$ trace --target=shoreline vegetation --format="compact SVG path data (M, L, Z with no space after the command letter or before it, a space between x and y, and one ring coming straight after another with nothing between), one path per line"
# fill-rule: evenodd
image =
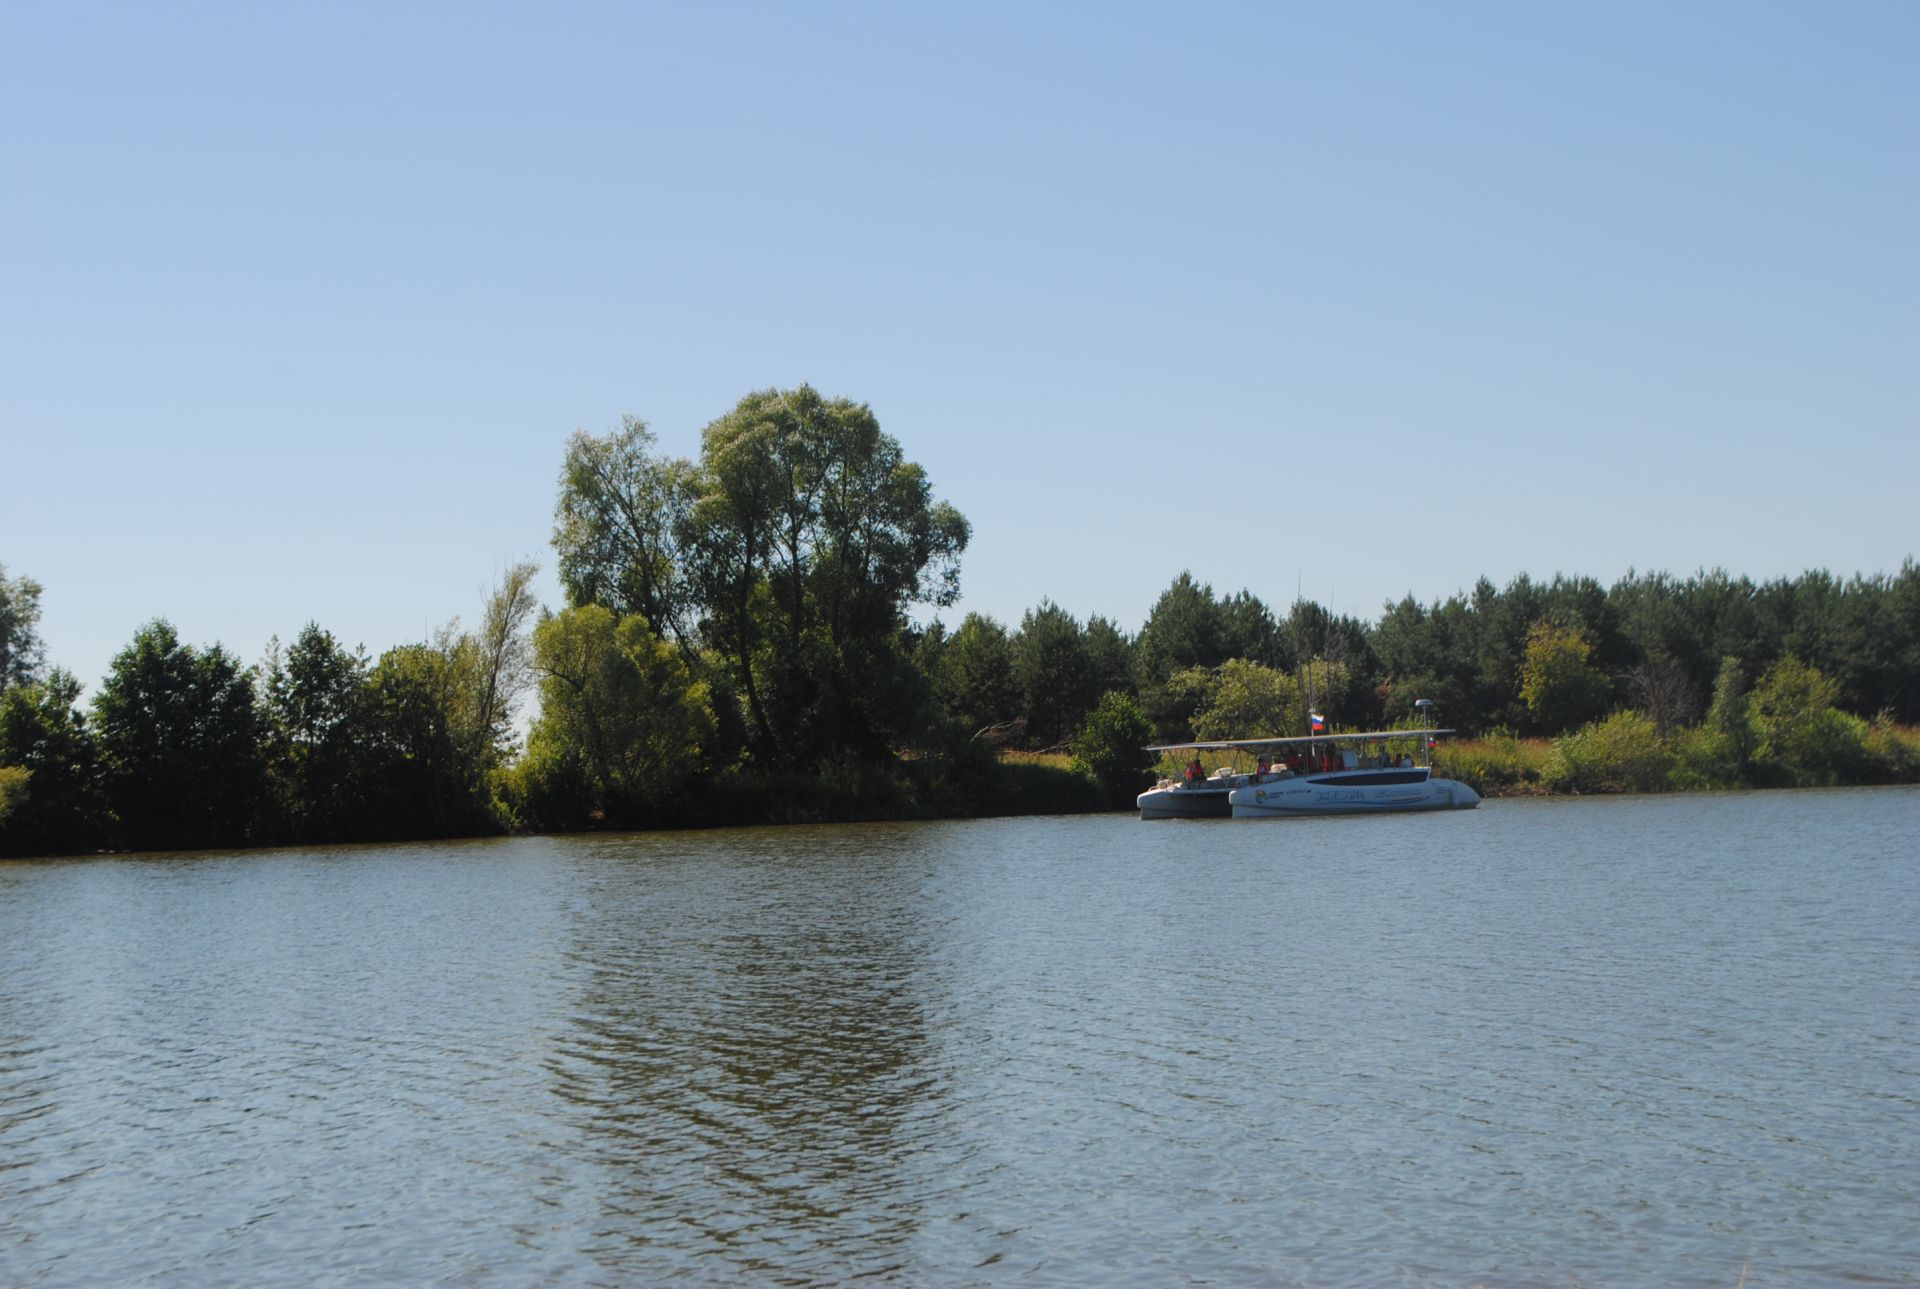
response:
M1920 783L1920 729L1870 723L1861 748L1841 748L1842 762L1810 767L1778 761L1749 763L1743 771L1706 729L1688 729L1665 741L1636 728L1629 712L1626 720L1612 720L1558 739L1521 739L1506 733L1444 745L1436 753L1436 773L1466 782L1484 797L1529 797L1751 790L1798 787L1875 786Z
M976 612L948 625L971 528L864 404L802 388L753 392L705 428L697 460L665 456L643 421L569 439L561 461L552 541L565 604L537 604L532 562L505 571L470 628L457 622L374 656L311 622L250 665L220 646L184 643L164 619L140 627L83 708L77 678L48 662L38 635L40 585L0 566L0 857L409 840L497 834L1068 813L1127 808L1158 771L1145 744L1306 734L1316 711L1333 731L1414 726L1418 697L1461 736L1441 741L1436 766L1488 797L1920 782L1920 567L1908 554L1897 572L1839 578L1821 569L1761 583L1716 569L1687 576L1630 572L1609 587L1582 575L1489 582L1426 605L1408 595L1365 622L1301 598L1278 612L1249 589L1223 595L1185 571L1164 590L1137 631L1042 600L1012 626ZM515 713L529 697L535 705L523 744Z

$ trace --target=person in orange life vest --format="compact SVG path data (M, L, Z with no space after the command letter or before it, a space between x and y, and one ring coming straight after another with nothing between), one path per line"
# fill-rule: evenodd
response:
M1185 774L1187 782L1192 783L1199 782L1204 779L1205 771L1197 755L1187 765Z

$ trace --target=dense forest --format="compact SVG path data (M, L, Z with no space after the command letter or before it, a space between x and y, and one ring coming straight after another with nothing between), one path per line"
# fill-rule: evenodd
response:
M1414 698L1433 699L1439 719L1473 738L1449 751L1451 769L1487 790L1596 790L1913 781L1920 771L1920 567L1908 556L1897 574L1838 578L1824 571L1759 583L1720 571L1489 583L1427 605L1407 597L1368 623L1299 599L1280 611L1248 589L1222 595L1188 572L1164 590L1136 633L1099 614L1082 621L1046 600L1009 625L974 612L947 626L970 529L866 406L804 388L753 393L704 429L698 460L665 456L640 420L565 445L552 540L566 603L549 611L533 601L533 564L507 569L477 618L372 657L311 622L250 666L219 646L183 643L165 620L141 626L82 708L78 680L47 661L38 634L40 585L0 568L0 854L416 838L502 831L1088 809L1128 801L1151 767L1145 742L1305 733L1310 710L1347 729L1411 724ZM522 747L515 714L529 693L538 703Z

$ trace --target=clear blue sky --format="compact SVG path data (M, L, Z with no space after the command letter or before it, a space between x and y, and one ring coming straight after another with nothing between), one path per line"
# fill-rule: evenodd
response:
M749 389L801 384L866 401L974 525L961 605L1013 622L1042 596L1133 628L1179 571L1286 606L1296 591L1371 619L1389 597L1440 597L1487 577L1722 567L1756 576L1892 571L1920 546L1920 4L1831 4L903 5L519 6L9 3L0 16L0 564L41 581L49 655L93 685L142 621L166 615L190 642L220 641L249 661L311 619L376 653L477 608L484 587L509 560L539 557L545 601L559 602L547 537L564 439L638 414L678 454Z

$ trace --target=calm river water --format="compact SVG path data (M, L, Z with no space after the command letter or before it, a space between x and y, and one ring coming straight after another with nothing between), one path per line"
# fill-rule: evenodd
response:
M739 1282L1396 1284L1693 1284L1754 1286L1920 1282L1920 790L1878 790L1495 803L1458 816L1144 824L1125 816L579 838L0 864L0 1284L625 1283L670 1278Z

